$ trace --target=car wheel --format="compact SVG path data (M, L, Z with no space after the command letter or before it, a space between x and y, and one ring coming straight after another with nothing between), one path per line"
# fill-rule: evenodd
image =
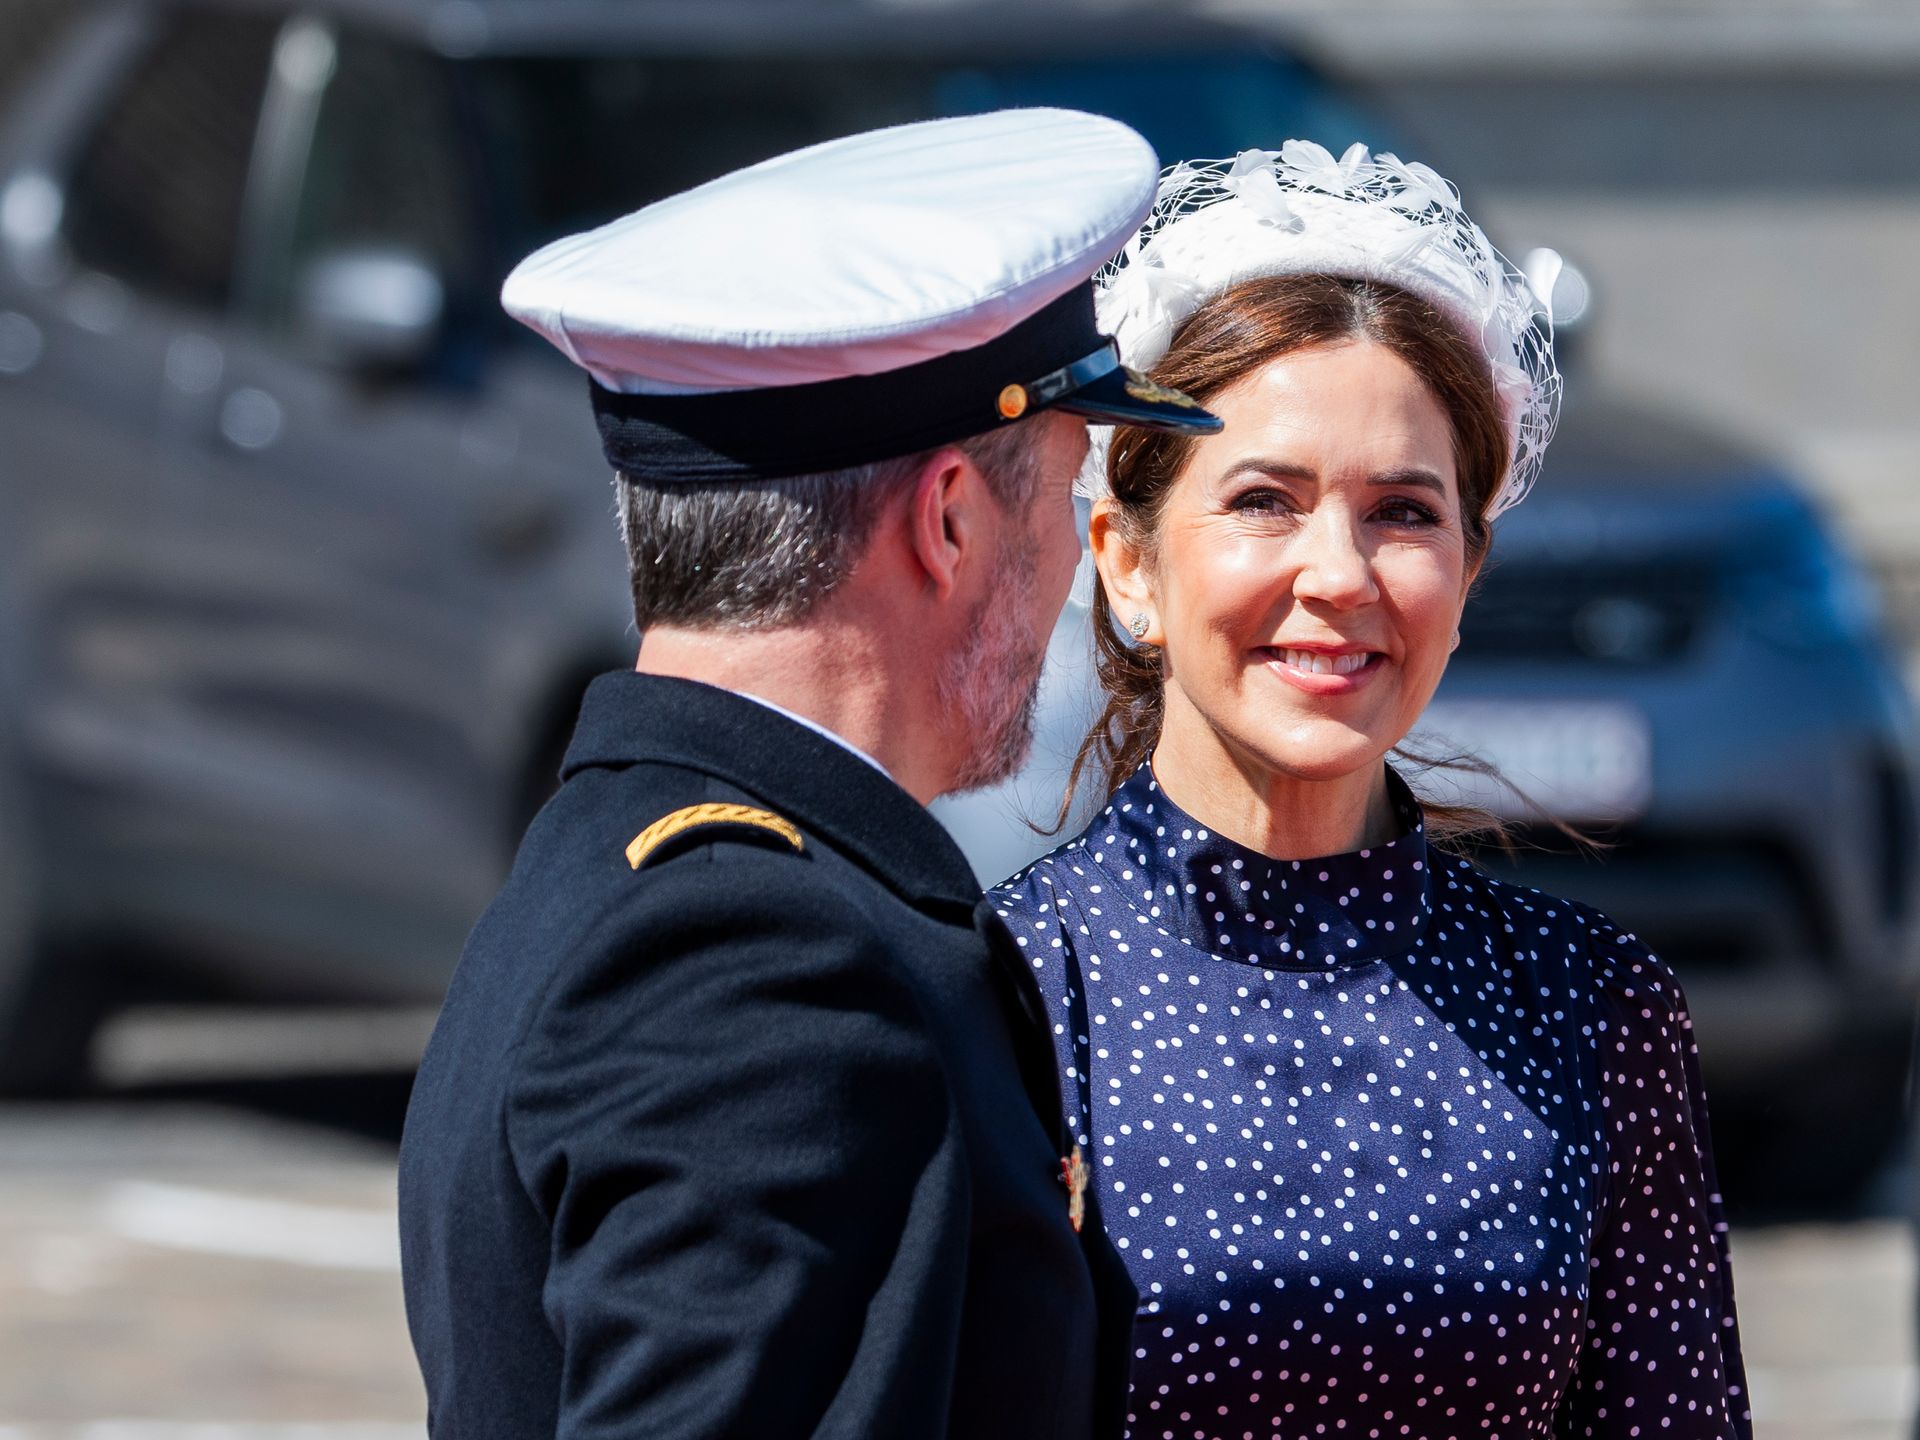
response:
M90 1041L104 1013L104 996L78 957L62 954L43 944L38 922L35 871L13 775L0 769L0 1095L17 1097L68 1094L84 1089L90 1077Z
M1905 1099L1912 1040L1905 1027L1855 1037L1813 1063L1779 1075L1765 1096L1745 1096L1712 1106L1712 1124L1723 1190L1730 1208L1740 1219L1845 1214L1857 1209L1900 1145L1907 1125Z

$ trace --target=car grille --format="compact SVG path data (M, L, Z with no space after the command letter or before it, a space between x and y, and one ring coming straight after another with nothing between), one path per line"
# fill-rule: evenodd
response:
M1469 603L1462 625L1462 659L1579 661L1640 665L1678 659L1689 650L1706 623L1716 593L1715 576L1706 568L1673 564L1628 566L1580 563L1542 564L1526 561L1494 562Z
M1595 855L1570 854L1565 840L1552 832L1519 827L1511 855L1490 847L1473 857L1497 878L1592 904L1636 934L1685 979L1692 974L1825 964L1838 955L1839 937L1815 873L1792 851L1760 838L1721 834L1643 833L1630 828L1603 837L1608 848Z

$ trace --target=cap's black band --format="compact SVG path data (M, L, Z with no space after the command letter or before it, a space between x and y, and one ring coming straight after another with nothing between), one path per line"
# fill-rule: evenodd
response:
M1091 283L1081 285L999 336L979 346L876 375L850 377L802 385L693 395L624 395L592 383L592 398L606 457L614 467L632 478L662 483L698 483L780 478L842 469L916 453L1009 424L997 405L1001 390L1063 369L1111 347L1096 327ZM1035 413L1056 397L1035 397L1023 414Z

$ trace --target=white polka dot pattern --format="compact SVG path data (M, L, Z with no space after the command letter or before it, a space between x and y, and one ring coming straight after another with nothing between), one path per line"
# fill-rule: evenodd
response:
M1671 971L1593 910L1495 881L1462 860L1428 851L1414 797L1390 775L1405 834L1385 847L1315 861L1275 862L1220 838L1166 801L1144 765L1086 832L994 891L995 902L1047 992L1080 1140L1096 1162L1100 1216L1140 1287L1129 1431L1142 1440L1296 1440L1300 1437L1749 1437L1728 1259L1687 1012Z

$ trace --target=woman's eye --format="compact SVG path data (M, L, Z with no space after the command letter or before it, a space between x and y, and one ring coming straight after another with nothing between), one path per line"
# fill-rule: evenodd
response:
M1290 508L1286 497L1278 491L1267 489L1254 489L1243 492L1232 500L1231 507L1236 512L1258 514L1282 514Z
M1412 499L1396 498L1383 503L1376 512L1378 517L1388 523L1397 524L1429 526L1439 524L1439 515L1432 508Z

